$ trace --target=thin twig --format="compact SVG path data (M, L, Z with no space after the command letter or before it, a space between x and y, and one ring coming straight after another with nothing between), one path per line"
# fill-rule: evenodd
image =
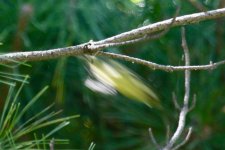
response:
M168 19L168 20L163 21L152 24L146 26L131 30L132 31L125 32L121 34L102 40L96 43L97 44L109 43L113 43L131 40L131 39L135 39L141 37L142 37L147 34L155 33L159 31L163 30L168 27L168 26L171 22L172 19ZM204 12L197 13L189 15L185 15L180 17L177 17L175 22L173 23L172 27L176 26L180 26L194 23L203 21L204 20L213 19L224 16L225 14L225 8L221 8L223 9L220 9Z
M166 143L168 143L170 138L170 125L168 123L166 126Z
M192 132L192 128L191 126L188 130L188 132L185 138L182 142L172 149L173 150L177 150L178 149L187 143L190 138Z
M149 135L151 139L151 140L155 147L159 150L161 149L159 144L157 142L155 138L151 128L149 128Z
M191 74L190 70L185 70L185 92L184 103L184 107L188 107L189 98L190 94L190 72ZM190 66L190 58L189 51L186 40L185 35L185 30L183 26L182 28L182 46L184 51L185 61L185 66Z
M22 61L20 62L27 61L34 61L47 60L61 57L77 55L81 55L85 53L87 49L85 47L88 43L87 44L83 44L75 46L60 48L48 50L31 51L23 52L18 52L3 54L0 55L0 62L1 64L6 63L10 63L13 61Z
M117 54L108 52L104 52L100 51L96 55L108 57L110 58L119 59L130 62L146 66L154 70L158 69L161 70L169 72L177 71L190 70L207 70L214 69L221 65L225 64L225 60L220 61L215 63L210 62L208 65L201 65L185 66L181 66L163 65L159 64L145 60L129 56L121 54Z
M189 112L193 110L196 105L196 94L194 94L193 97L192 103L189 108Z
M91 43L87 45L89 49L92 49L92 51L89 52L89 54L96 55L97 51L98 53L100 48L101 49L115 46L121 46L125 45L138 43L142 42L147 41L158 39L167 33L170 29L176 20L176 18L178 15L180 11L180 7L178 6L175 13L173 18L172 18L171 22L162 32L151 34L147 34L142 37L138 38L132 39L125 41L116 42L104 43L95 42L95 45L94 42L92 40L88 42ZM94 48L89 46L94 46L97 48L93 50L93 49Z
M140 38L136 38L128 41L123 42L119 42L118 41L117 46L120 46L128 44L132 44L141 42L153 40L158 39L166 34L171 28L176 20L177 17L180 11L180 6L178 6L175 13L173 18L172 18L171 22L162 32L158 33L147 34ZM114 44L116 44L115 42Z
M54 150L54 143L55 145L54 137L50 142L49 144L50 150Z
M172 98L175 108L180 111L181 109L181 107L178 103L177 98L174 92L172 94Z
M181 135L182 134L185 127L186 121L186 116L188 112L188 107L190 92L190 70L185 70L185 93L184 98L183 105L180 112L179 116L178 125L176 130L170 140L163 149L164 150L169 150L173 148L176 142L180 139ZM185 61L185 65L188 66L190 65L190 59L189 52L186 41L184 28L182 28L182 46L184 51Z

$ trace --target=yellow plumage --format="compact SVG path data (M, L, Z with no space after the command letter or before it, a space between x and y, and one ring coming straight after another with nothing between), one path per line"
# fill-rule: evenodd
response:
M136 75L126 67L110 59L101 59L94 56L85 56L88 65L90 70L89 70L97 80L104 84L111 86L123 95L133 100L135 100L144 103L149 106L152 107L161 107L159 99L155 93Z

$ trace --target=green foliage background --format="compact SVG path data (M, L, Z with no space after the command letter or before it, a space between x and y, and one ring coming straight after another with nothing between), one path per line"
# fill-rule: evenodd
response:
M151 127L159 143L163 144L166 140L166 127L168 124L173 132L177 124L177 117L178 113L175 109L172 102L172 92L176 93L179 102L182 102L183 96L183 72L176 72L170 73L157 70L152 70L143 66L122 62L141 76L155 89L161 100L166 113L153 109L149 109L146 105L131 101L120 95L114 96L107 96L92 92L84 86L84 81L88 75L83 61L76 57L70 57L56 60L51 60L39 62L31 62L32 68L21 67L14 72L31 75L30 85L23 91L23 105L25 105L37 91L46 85L50 85L50 90L42 98L43 100L38 103L34 109L27 114L27 117L34 115L49 104L56 101L56 109L60 108L64 110L64 115L81 114L80 118L72 121L70 125L58 133L57 137L70 139L70 143L67 147L86 149L93 140L97 144L96 149L105 149L109 150L118 149L154 149L148 134L148 128ZM143 6L136 4L130 0L47 0L43 1L37 0L0 0L0 42L4 43L0 46L1 53L10 52L31 50L48 49L75 45L92 40L99 40L148 24L163 20L172 17L176 10L175 3L179 1L167 0L142 0ZM212 71L198 71L192 72L191 90L192 94L197 93L197 101L195 109L188 116L188 126L193 126L194 131L189 142L184 149L200 149L204 150L219 149L225 149L225 81L224 66ZM211 61L217 61L224 59L225 51L224 18L186 26L187 36L187 41L189 45L191 56L191 64L207 64ZM183 65L180 32L180 28L176 27L171 29L169 33L158 40L127 46L107 49L106 51L121 53L152 61L160 64ZM180 1L182 7L180 15L189 14L199 11L186 1ZM199 2L208 9L215 9L219 7L223 0L203 0ZM0 86L1 94L0 104L3 105L4 101L4 96L7 91L3 85Z

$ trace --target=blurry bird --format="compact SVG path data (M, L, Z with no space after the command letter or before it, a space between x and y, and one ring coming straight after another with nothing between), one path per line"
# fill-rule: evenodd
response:
M88 65L89 71L97 81L95 81L90 78L86 79L85 85L92 90L108 94L110 93L113 94L117 93L114 91L117 91L123 95L133 100L144 103L150 107L156 107L161 108L160 101L156 94L134 73L126 67L119 63L110 59L104 59L93 56L85 55L84 58L86 62Z

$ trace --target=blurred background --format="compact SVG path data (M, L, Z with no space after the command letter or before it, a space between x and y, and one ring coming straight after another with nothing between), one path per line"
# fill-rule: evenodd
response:
M178 112L175 108L172 101L172 92L175 92L179 103L183 102L184 86L183 72L174 72L170 73L158 70L152 70L146 67L116 60L125 65L138 74L155 90L161 101L164 109L165 114L155 108L151 109L143 104L132 101L121 95L111 96L95 93L84 86L84 82L88 75L84 62L76 56L52 60L28 63L32 65L32 68L22 66L14 70L18 73L31 75L30 84L26 86L21 97L21 105L25 105L36 93L46 85L50 86L49 90L28 114L26 114L27 118L35 114L51 103L55 103L55 110L63 109L63 116L78 114L82 116L78 119L72 120L71 124L57 133L53 137L70 139L70 144L61 148L87 149L92 141L96 143L96 149L105 150L115 150L138 149L142 150L155 149L149 137L148 128L152 129L159 144L165 144L166 138L166 126L171 127L171 134L177 126ZM176 5L181 5L180 15L195 13L201 11L215 9L225 6L225 0L198 0L194 1L164 0L47 0L43 1L37 0L0 0L0 40L3 44L0 48L0 53L48 49L63 47L80 44L92 40L96 41L139 27L172 17L176 10ZM191 81L191 95L196 94L197 98L196 106L188 116L187 127L193 126L193 133L187 145L182 149L217 150L225 150L225 67L210 71L193 71ZM192 65L207 64L211 61L215 62L224 59L225 51L224 18L206 21L186 26L187 41L189 45ZM158 40L126 46L107 49L105 51L120 53L140 58L161 64L183 65L181 44L180 27L171 29L167 34ZM4 103L4 96L7 91L7 87L0 85L1 96L0 100L1 108ZM46 127L46 131L41 130L40 134L50 130ZM34 138L31 134L28 138Z

